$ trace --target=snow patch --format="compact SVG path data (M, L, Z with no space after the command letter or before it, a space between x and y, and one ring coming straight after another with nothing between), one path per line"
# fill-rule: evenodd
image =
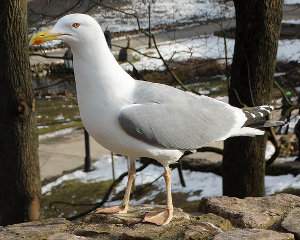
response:
M168 0L151 2L151 26L154 27L164 24L174 24L193 23L199 21L204 21L209 19L230 18L234 17L234 9L233 4L223 4L215 0L185 0L183 5L182 1ZM137 20L133 16L129 16L116 11L112 11L99 7L96 14L93 15L101 25L104 30L107 27L110 31L115 32L136 30L138 29ZM146 29L148 28L148 4L143 1L137 0L133 0L130 2L132 3L120 8L124 11L135 14L138 16L141 28Z
M195 58L208 59L219 59L223 60L225 56L224 39L211 35L205 35L200 38L192 39L183 39L172 41L165 42L159 45L159 49L161 53L165 60L170 60L179 62L184 61ZM137 53L132 53L134 58L139 60L133 63L137 70L164 70L165 68L161 60L147 57L141 55ZM138 49L143 53L151 56L158 57L157 52L153 49L144 48ZM229 39L227 41L227 46L228 56L231 57L233 53L234 45L234 41ZM126 70L132 70L132 66L128 63L124 63L120 65Z
M300 4L300 0L284 0L284 4L290 5L299 4Z
M67 135L65 134L69 134L75 131L77 129L75 128L67 128L65 129L64 129L53 132L45 134L39 135L39 140L45 140L45 139L57 137Z
M177 62L186 61L190 59L216 59L224 63L225 56L224 39L213 35L204 35L199 38L189 39L182 39L174 41L162 42L158 47L165 60L170 60ZM277 59L281 61L300 61L300 39L294 39L292 40L280 40L277 56ZM165 68L162 61L159 59L147 57L134 52L132 52L133 59L137 60L132 62L137 70L164 70ZM227 54L230 63L232 58L234 49L234 39L227 39ZM147 55L154 57L159 57L155 49L148 49L147 47L143 47L138 50ZM120 65L126 70L132 70L132 66L128 63L124 63Z
M186 182L187 187L182 187L179 180L178 171L175 169L172 173L172 192L181 192L189 194L188 201L198 200L204 197L215 196L222 196L222 178L214 173L195 172L187 170L182 171ZM104 156L94 163L94 170L90 172L85 172L81 169L65 175L42 187L42 193L45 194L50 193L53 188L61 184L65 181L72 180L78 180L82 182L96 182L112 179L111 162L110 154L106 156ZM133 203L139 204L143 203L145 200L150 201L160 192L165 191L165 184L162 176L163 170L160 166L150 165L145 169L137 174L136 185L138 185L155 182L153 183L157 188L158 190L152 192L152 193ZM273 176L265 176L266 194L269 195L281 191L287 188L300 188L300 175L296 176L288 174L289 175ZM116 177L127 170L127 159L120 156L115 156L115 167ZM116 189L116 192L122 191L126 187L127 177L121 182ZM292 161L293 159L288 158L286 159L280 159L280 161ZM120 201L109 202L109 204L116 204ZM141 166L141 162L137 162L137 167Z
M300 24L300 19L291 19L287 20L282 20L282 23L291 24Z

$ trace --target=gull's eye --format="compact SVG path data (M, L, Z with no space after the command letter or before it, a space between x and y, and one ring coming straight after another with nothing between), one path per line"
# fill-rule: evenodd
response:
M78 23L73 23L72 26L73 28L77 28L81 25Z

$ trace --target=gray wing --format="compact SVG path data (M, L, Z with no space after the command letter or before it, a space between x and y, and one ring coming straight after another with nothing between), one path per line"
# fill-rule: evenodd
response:
M233 128L242 126L244 122L239 122L234 108L227 104L204 96L198 97L168 86L157 84L145 84L144 86L140 86L135 90L140 93L134 94L135 99L135 103L123 108L119 116L119 122L122 128L130 135L149 144L162 147L169 149L177 149L182 150L195 149L200 147L215 140L220 140L230 132Z

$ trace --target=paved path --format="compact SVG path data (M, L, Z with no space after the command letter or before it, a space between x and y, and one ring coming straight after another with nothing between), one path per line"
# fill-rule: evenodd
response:
M84 163L85 152L84 151L84 140L83 131L78 131L66 135L40 141L39 150L39 154L41 173L41 177L43 181L43 179L59 175L64 171L68 171L83 165ZM105 154L110 154L110 152L98 144L91 138L90 145L91 143L91 155L92 159L96 159Z

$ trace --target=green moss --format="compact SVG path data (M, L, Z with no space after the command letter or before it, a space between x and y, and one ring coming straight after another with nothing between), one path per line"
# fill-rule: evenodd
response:
M52 189L52 193L42 196L42 215L44 218L57 217L68 217L76 213L89 209L94 203L99 201L103 196L109 187L112 181L111 180L99 182L91 183L86 183L80 182L76 180L70 180L72 181L67 181L60 185ZM61 204L58 202L63 202L70 203L76 205Z
M287 193L295 195L300 196L300 189L292 188L287 188L277 193Z
M38 134L43 134L63 129L69 128L82 127L82 123L81 123L79 115L79 111L76 100L74 98L68 97L59 96L48 99L45 98L41 99L37 99L37 113L36 115L37 119L37 123L38 129L37 127Z
M55 217L66 217L71 216L77 212L81 212L88 209L93 206L94 203L99 201L107 190L112 182L111 180L92 183L85 183L75 180L67 181L60 185L52 189L51 194L47 194L42 197L42 214L44 218ZM145 197L146 199L143 203L148 204L153 203L163 205L166 203L166 196L165 192L158 191L159 189L154 185L147 184L136 186L130 199L139 200ZM182 208L185 212L192 213L198 212L199 201L186 201L191 195L187 193L177 192L179 193L173 193L173 201L175 207ZM118 200L123 199L124 191L122 191L117 194L113 194L113 200ZM58 203L63 202L71 203L73 205ZM149 197L156 193L154 197Z
M38 134L40 135L53 132L56 131L68 128L79 128L83 127L83 125L81 121L73 121L63 124L57 124L49 126L46 128L38 129Z

